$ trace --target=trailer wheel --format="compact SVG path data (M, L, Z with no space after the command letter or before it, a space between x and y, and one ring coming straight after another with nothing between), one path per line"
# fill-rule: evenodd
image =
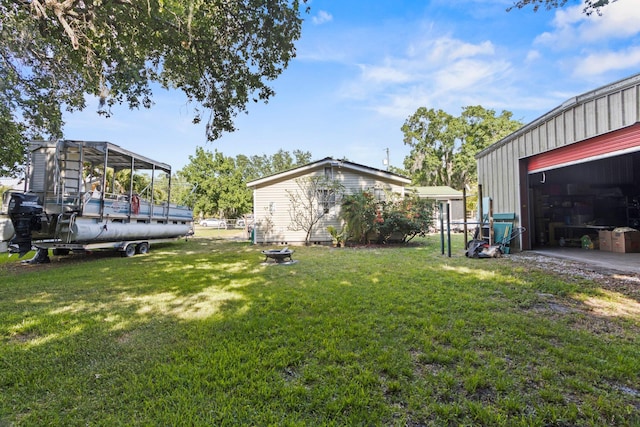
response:
M131 257L135 255L136 251L136 245L134 244L128 244L125 248L121 253L122 256L125 257Z
M70 251L69 249L63 248L54 248L52 252L53 252L53 255L60 256L68 255Z
M143 243L139 243L136 247L136 253L139 254L144 254L148 253L149 249L149 244L146 242L141 242Z

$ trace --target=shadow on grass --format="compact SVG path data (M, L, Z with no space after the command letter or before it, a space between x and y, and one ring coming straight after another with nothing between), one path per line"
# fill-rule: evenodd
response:
M0 405L0 424L222 424L351 424L499 424L510 419L513 425L549 424L564 419L569 425L631 420L638 377L634 356L637 325L627 331L617 319L601 320L607 332L584 327L600 317L574 296L599 294L595 284L568 283L523 267L514 268L508 259L483 261L466 259L462 254L444 259L432 241L406 248L296 248L296 265L262 267L262 248L243 243L194 238L190 241L153 246L149 255L122 258L110 252L55 260L48 266L22 269L0 284L0 389L7 398Z

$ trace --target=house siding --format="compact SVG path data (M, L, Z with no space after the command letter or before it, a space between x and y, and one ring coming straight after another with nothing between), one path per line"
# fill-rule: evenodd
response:
M299 174L289 175L281 179L275 178L254 187L254 207L255 227L254 242L262 244L278 244L295 245L304 243L306 234L304 230L292 230L292 222L291 218L292 206L287 191L295 191L299 189L296 180L301 178L324 175L326 164L319 164L317 168L303 171ZM371 174L355 171L347 167L333 166L333 178L341 183L344 187L345 194L353 194L361 190L378 188L382 190L404 195L404 184L391 180L387 180L377 174ZM328 225L333 225L340 230L341 226L339 200L336 205L317 223L313 230L310 241L317 244L331 243L332 239L327 230Z

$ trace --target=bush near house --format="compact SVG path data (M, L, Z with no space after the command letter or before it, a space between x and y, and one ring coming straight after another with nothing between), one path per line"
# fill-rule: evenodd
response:
M350 195L344 196L341 208L341 217L345 222L345 227L347 231L347 241L353 243L368 243L372 241L381 244L397 241L404 243L411 241L415 236L425 236L432 224L433 202L411 195L402 198L385 201L377 200L371 192L366 190Z
M378 243L386 243L392 241L398 241L405 243L410 241L417 236L425 236L432 225L432 220L433 202L419 198L415 196L409 196L397 201L387 202L382 205L382 221L378 220L376 223Z

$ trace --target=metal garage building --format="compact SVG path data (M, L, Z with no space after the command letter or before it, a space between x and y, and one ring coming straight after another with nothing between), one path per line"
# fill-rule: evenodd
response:
M484 197L491 197L494 213L515 212L518 224L528 229L515 244L525 250L545 245L572 244L583 235L597 235L599 229L628 226L640 229L640 73L628 78L570 99L558 107L484 150L477 155L478 167L478 181Z

